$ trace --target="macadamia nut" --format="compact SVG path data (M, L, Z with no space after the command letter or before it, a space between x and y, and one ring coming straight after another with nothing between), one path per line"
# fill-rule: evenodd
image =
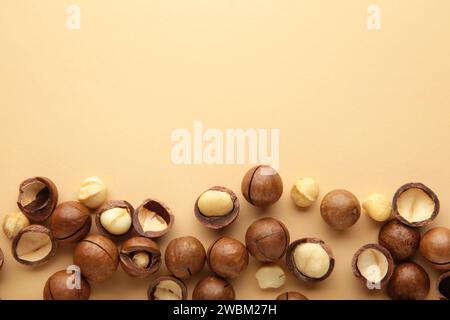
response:
M319 193L319 188L317 183L313 179L306 177L307 178L302 178L297 181L292 187L291 192L291 197L295 204L300 207L307 207L317 200Z
M21 212L12 212L14 213L9 213L5 215L3 222L3 230L5 234L9 239L13 239L21 230L30 225L30 222L28 218Z
M159 283L156 287L154 294L155 300L182 300L182 288L175 282L171 280L163 280L159 282Z
M147 268L148 264L149 266L150 260L149 256L146 252L140 251L142 252L137 252L137 253L133 255L132 260L135 264L137 266L143 269Z
M320 244L314 243L302 243L295 248L294 253L294 259L296 268L303 274L311 278L320 278L324 276L328 271L330 267L330 259L328 253L324 250Z
M139 213L139 220L141 224L142 228L144 232L151 231L156 232L164 230L168 228L168 225L166 221L159 215L155 212L149 210L145 208L142 208Z
M368 248L360 253L357 259L357 267L362 276L369 281L373 283L377 283L381 282L386 275L388 271L388 261L385 255L380 251L373 248Z
M215 190L208 190L201 195L198 200L198 207L201 213L206 216L210 217L215 216L222 216L226 215L232 211L234 206L231 197L227 192Z
M425 221L431 217L435 210L435 202L424 190L417 188L410 188L402 193L397 199L397 209L399 214L410 223Z
M263 266L259 268L255 275L258 282L259 287L262 289L275 288L279 288L284 285L286 279L284 270L279 266L275 264L269 264Z
M367 199L363 201L362 206L369 216L376 221L380 222L385 221L390 217L392 209L391 202L384 196L380 194L371 194Z
M104 203L107 197L107 190L106 186L100 178L93 176L95 177L90 177L84 180L80 188L78 196L78 200L86 206L93 209L97 208Z
M116 207L105 211L101 214L100 219L102 226L110 233L114 235L120 235L124 234L129 231L131 226L132 222L131 216L126 208Z

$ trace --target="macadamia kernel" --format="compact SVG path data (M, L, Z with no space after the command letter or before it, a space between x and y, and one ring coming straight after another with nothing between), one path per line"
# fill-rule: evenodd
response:
M376 221L380 222L385 221L390 217L392 209L391 202L384 196L380 194L371 194L367 199L363 201L362 206L369 216Z
M291 192L291 197L295 204L300 207L307 207L317 200L319 193L319 188L317 183L313 179L305 177L307 178L302 178L297 181L292 187Z
M126 233L130 229L132 222L131 216L126 208L115 207L115 208L110 209L103 212L100 217L100 221L103 227L110 233L114 235L121 235Z
M155 300L181 300L182 298L182 290L179 285L175 282L171 280L162 280L156 287L154 294Z
M320 278L324 276L328 271L330 267L330 259L328 253L324 250L320 244L314 243L304 243L297 246L294 251L294 260L296 268L303 274L311 278Z
M232 200L230 196L227 192L215 190L208 190L201 195L198 200L198 207L201 213L206 216L210 217L215 216L222 216L226 215L232 211L234 206Z
M143 269L147 268L150 262L150 258L148 254L146 252L140 251L142 252L137 252L137 253L133 255L132 260L136 265L137 266Z
M279 288L284 285L286 279L284 270L280 266L273 264L269 264L263 266L259 268L255 275L258 282L259 287L262 289L275 288Z
M5 215L3 222L3 230L5 234L9 239L13 239L22 229L30 225L30 222L28 218L21 212L12 212L14 213L9 213Z
M104 203L107 197L107 190L106 186L100 178L96 177L90 177L85 179L82 184L80 188L78 196L78 200L86 206L92 209L98 208L102 204Z

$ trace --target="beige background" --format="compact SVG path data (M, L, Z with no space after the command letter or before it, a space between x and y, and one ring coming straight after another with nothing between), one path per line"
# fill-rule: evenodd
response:
M232 282L240 299L271 299L284 290L299 290L312 299L385 299L384 293L369 291L352 276L350 265L352 255L361 245L376 241L380 225L364 215L354 227L343 233L334 232L321 219L317 204L305 211L296 210L289 198L290 185L300 176L312 176L320 183L321 195L334 188L346 188L362 199L373 191L390 195L405 182L420 181L428 185L440 196L442 209L434 224L450 226L450 176L448 168L450 161L450 89L450 2L446 0L376 0L382 10L382 31L369 31L366 27L366 8L374 1L250 0L134 1L76 0L82 11L81 31L69 31L66 27L66 1L40 1L2 0L0 4L0 209L2 213L17 210L15 203L20 182L29 176L43 175L53 179L59 188L61 201L75 198L79 184L87 176L98 175L108 184L111 198L124 198L136 206L147 197L156 197L165 201L176 213L176 222L170 234L159 241L163 250L172 237L191 234L200 238L206 247L220 234L227 234L243 241L246 227L259 216L272 215L287 223L292 239L308 236L320 237L330 244L336 255L336 267L330 278L318 285L308 285L290 276L284 288L274 291L260 291L254 277L258 263L253 259L244 275ZM194 119L202 120L206 128L281 128L280 173L284 179L285 191L281 200L268 213L261 213L246 203L240 193L240 180L250 165L175 166L170 159L170 133L177 128L191 128ZM49 275L71 263L73 246L60 247L56 257L43 267L34 269L15 263L10 253L10 243L1 233L0 244L6 255L6 263L0 274L0 299L41 299L44 284ZM223 232L209 231L194 219L193 204L199 193L212 185L224 185L238 192L243 207L237 222ZM105 283L92 285L92 299L145 299L149 280L131 280L120 268L113 278ZM436 298L434 284L438 273L426 266L434 286L428 298ZM199 276L187 282L191 292Z

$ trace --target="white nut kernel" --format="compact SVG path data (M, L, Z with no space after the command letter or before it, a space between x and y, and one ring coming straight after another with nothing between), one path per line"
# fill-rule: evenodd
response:
M5 234L9 239L13 239L22 229L30 225L30 222L28 218L21 212L12 212L14 213L9 213L5 215L3 222L3 230Z
M182 298L182 290L179 285L175 282L171 280L164 280L160 282L159 282L154 293L155 300L181 300Z
M140 251L142 252L137 252L137 253L133 255L132 260L135 264L137 266L140 268L144 269L147 268L150 262L150 260L149 256L146 252Z
M362 202L362 206L365 211L370 217L376 221L380 222L385 221L390 217L392 209L391 202L384 196L380 194L371 194L367 199Z
M168 225L164 218L159 215L155 212L152 211L145 208L143 208L139 211L138 215L138 219L140 224L141 225L144 232L157 232L162 231L168 228Z
M209 217L218 216L222 216L226 215L232 211L234 206L233 202L230 195L226 192L217 190L208 190L201 195L198 200L198 207L200 212L204 215Z
M330 265L330 258L327 252L323 249L321 245L316 243L304 243L297 246L294 251L294 258L295 266L300 272L308 277L318 279L324 276L328 272Z
M86 206L93 209L97 208L104 203L107 197L107 190L106 186L100 178L96 177L90 177L85 179L82 184L80 188L78 196L78 200Z
M132 222L131 216L126 208L116 207L105 211L101 213L100 220L102 226L110 233L114 235L122 235L128 232L131 226Z
M263 265L265 266L260 267L256 273L256 278L258 282L259 287L262 289L275 288L279 288L284 285L286 279L284 270L279 266L275 264Z
M291 197L293 201L297 206L302 207L307 207L317 200L319 193L319 188L317 182L310 178L305 177L300 179L292 186L291 193Z

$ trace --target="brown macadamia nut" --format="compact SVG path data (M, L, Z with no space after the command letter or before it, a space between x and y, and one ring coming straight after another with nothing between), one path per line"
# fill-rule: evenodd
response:
M414 256L419 246L420 240L420 232L418 229L407 226L397 220L393 219L385 223L380 230L378 240L379 244L384 247L389 251L396 262L400 262L408 259Z
M43 295L44 300L88 300L90 296L91 289L89 284L83 276L79 279L75 279L76 275L69 273L65 270L57 272L50 276L46 283L44 288Z
M396 266L387 288L388 295L394 300L422 300L426 298L429 292L430 286L430 280L428 275L424 269L418 264L410 262L406 262Z
M113 239L120 239L130 234L133 230L132 225L132 219L134 211L133 207L129 202L122 200L109 200L104 203L97 211L96 216L96 224L99 231L104 235Z
M225 279L213 276L207 276L198 282L193 292L192 297L193 300L235 300L235 292L231 284L227 281Z
M283 191L283 185L281 177L275 169L267 165L259 165L250 169L245 175L241 184L241 190L244 197L248 202L257 207L265 208L277 202L281 196Z
M171 228L174 221L174 216L169 208L163 202L153 199L147 199L134 211L133 220L133 225L137 233L142 236L150 238L156 238L160 237L169 232Z
M308 300L308 298L302 294L298 292L293 291L290 291L282 293L281 294L277 296L276 300Z
M334 190L326 194L322 201L320 208L321 215L325 222L333 228L337 230L344 230L354 225L360 217L361 208L358 199L353 194L346 190L338 189L339 190Z
M3 221L3 230L6 237L12 240L22 229L30 225L30 221L29 220L22 212L13 212L5 215Z
M50 221L50 228L57 240L63 242L76 242L84 238L89 233L92 222L89 209L80 203L75 201L68 201L62 203L57 206L52 215Z
M30 225L20 231L13 241L12 246L12 252L15 259L20 263L31 266L39 266L47 262L50 258L54 256L56 252L57 244L55 239L49 229L41 225Z
M160 276L153 281L150 285L148 291L148 300L183 300L187 299L187 290L186 286L182 281L175 277L169 276Z
M21 212L23 212L31 221L41 222L45 221L52 213L58 201L58 193L56 185L49 179L44 177L33 177L35 178L30 178L22 182L19 188L19 194L17 204Z
M191 236L185 236L187 237L182 237L171 240L168 245L165 252L165 262L169 271L178 278L183 279L187 279L200 272L203 268L206 258L206 252L201 242L197 239Z
M122 269L129 275L136 278L145 278L159 270L161 263L161 253L158 244L150 239L143 237L132 237L123 243L119 253L120 262Z
M436 269L443 270L450 270L450 229L443 227L436 227L429 230L424 234L420 243L420 252L425 259Z
M218 275L225 278L235 278L242 274L248 265L249 256L246 248L242 243L235 239L224 236L213 242L210 246L207 253L207 261L210 269Z

